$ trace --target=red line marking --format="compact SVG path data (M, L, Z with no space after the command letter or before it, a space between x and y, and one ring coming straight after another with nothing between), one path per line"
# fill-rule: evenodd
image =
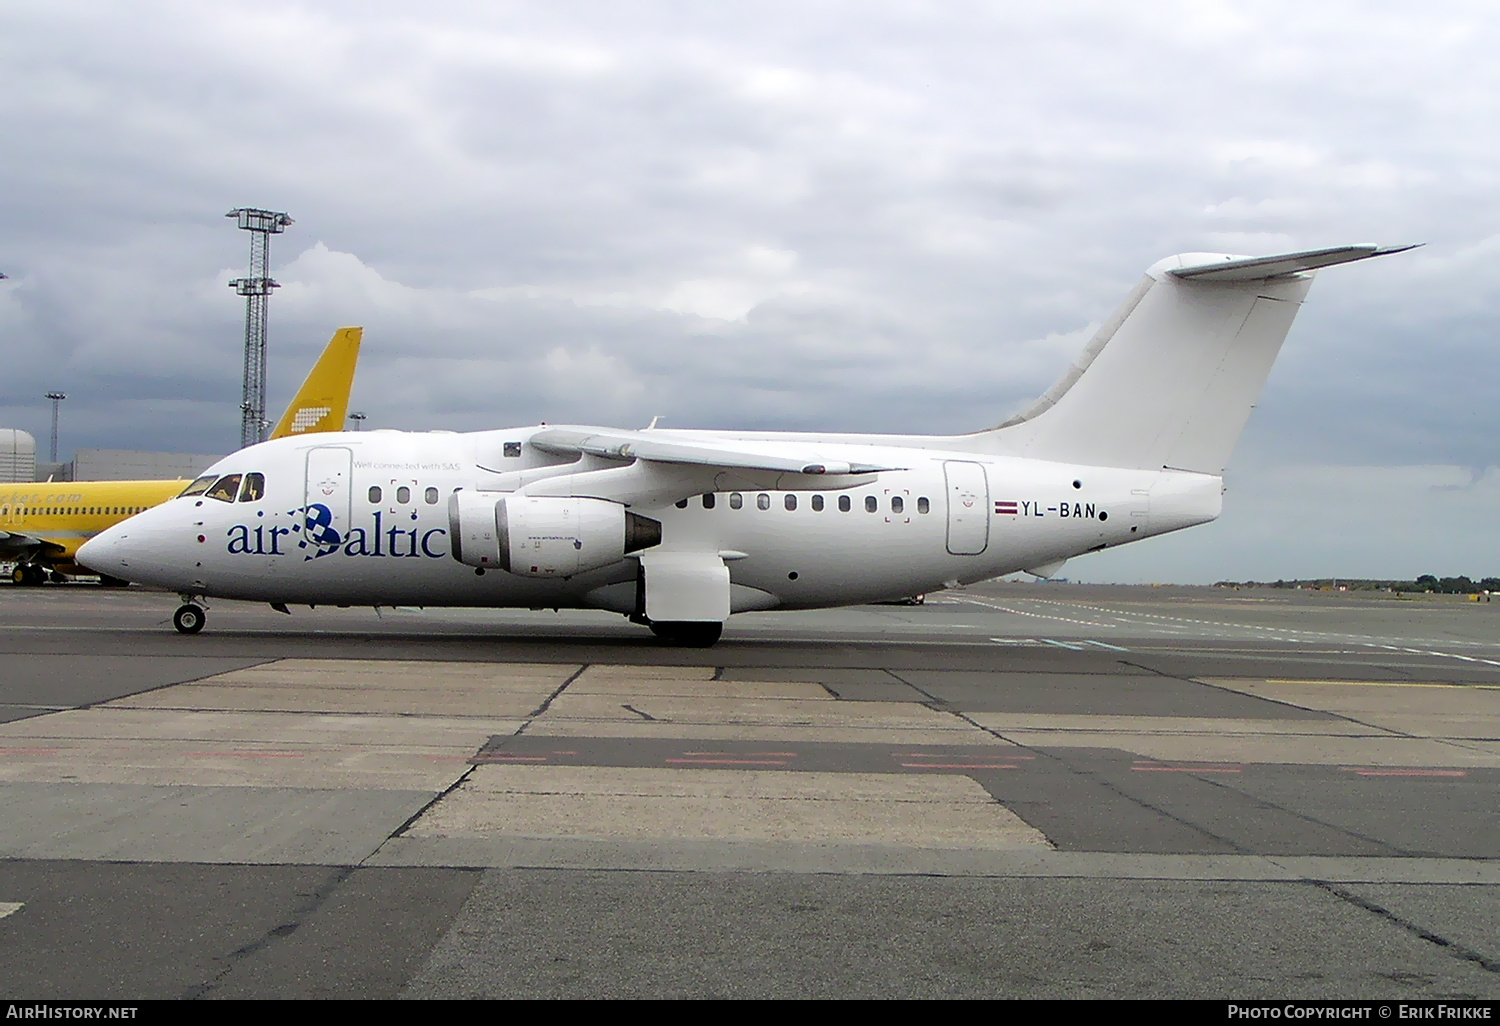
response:
M1243 773L1242 767L1203 767L1181 766L1150 766L1136 765L1131 768L1136 771L1180 772L1199 773Z
M576 756L579 752L571 750L554 750L552 754Z
M935 763L908 763L904 762L899 765L906 768L943 769L1019 769L1019 766L1011 764Z
M56 748L0 748L0 754L30 754L34 755L45 754L54 754L62 749Z
M549 756L519 756L499 755L497 756L487 756L477 757L474 761L497 762L545 762L549 761Z
M721 765L756 765L775 766L786 765L785 760L752 760L730 759L716 759L700 758L696 759L682 758L669 758L664 761L669 764L698 764Z
M1421 776L1444 777L1463 777L1467 775L1467 771L1457 770L1399 769L1365 769L1349 767L1341 767L1342 770L1353 772L1363 776Z
M893 758L936 758L953 757L930 753L910 752L897 752L891 753ZM1007 760L1033 760L1037 756L1026 754L1006 754L1003 758Z

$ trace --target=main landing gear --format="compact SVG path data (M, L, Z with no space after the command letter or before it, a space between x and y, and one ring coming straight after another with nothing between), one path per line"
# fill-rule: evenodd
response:
M173 624L177 631L184 634L196 634L202 630L206 621L206 612L203 607L192 602L186 602L175 611L173 618Z
M719 640L724 625L720 622L708 621L661 622L649 622L650 630L660 639L670 644L685 647L711 647Z
M40 586L48 579L48 573L43 567L33 564L18 564L12 569L11 578L14 584L24 586Z

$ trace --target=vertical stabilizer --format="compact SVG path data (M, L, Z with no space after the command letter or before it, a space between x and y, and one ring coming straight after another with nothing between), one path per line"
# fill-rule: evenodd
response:
M991 451L1062 462L1137 469L1174 469L1221 475L1318 268L1401 250L1362 245L1261 257L1188 253L1158 262L1104 326L1061 380L1025 411L982 437Z
M270 437L274 439L296 435L344 430L346 414L362 337L362 327L346 327L338 330L292 400Z

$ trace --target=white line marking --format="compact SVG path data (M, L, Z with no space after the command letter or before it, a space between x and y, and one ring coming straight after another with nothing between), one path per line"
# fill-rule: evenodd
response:
M1047 644L1063 648L1074 651L1079 651L1083 650L1081 645L1077 645L1052 639L1044 638L1040 639Z
M1124 652L1128 652L1130 649L1090 639L1084 641L1083 644L1091 645L1114 651Z
M0 920L8 916L24 907L24 903L16 902L0 902Z

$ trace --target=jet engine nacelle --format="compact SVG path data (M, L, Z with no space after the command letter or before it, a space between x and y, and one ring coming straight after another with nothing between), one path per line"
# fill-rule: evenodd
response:
M622 504L599 499L507 495L496 500L494 494L459 490L449 498L451 550L455 560L480 568L498 568L517 575L535 577L566 577L618 563L625 555L661 543L661 523L628 511Z

